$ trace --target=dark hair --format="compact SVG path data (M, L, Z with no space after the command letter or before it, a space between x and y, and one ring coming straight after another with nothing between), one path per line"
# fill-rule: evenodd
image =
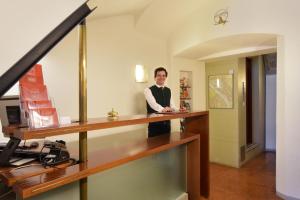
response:
M166 75L167 78L168 74L168 73L166 69L162 67L159 67L155 69L154 73L154 77L156 77L157 73L161 71L164 71Z

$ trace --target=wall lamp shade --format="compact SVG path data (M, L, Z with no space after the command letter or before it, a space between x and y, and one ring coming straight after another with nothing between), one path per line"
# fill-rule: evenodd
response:
M217 88L221 88L220 85L220 79L218 79L220 78L216 79L216 82Z
M135 72L135 76L136 82L141 82L139 83L147 82L148 80L148 78L145 67L142 65L136 65Z

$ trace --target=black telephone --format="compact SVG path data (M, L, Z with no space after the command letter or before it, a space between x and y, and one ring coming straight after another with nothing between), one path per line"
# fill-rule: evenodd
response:
M41 164L45 166L53 166L70 160L70 156L69 153L66 148L66 144L65 141L61 140L56 140L55 142L47 141L45 141L42 151L43 151L44 148L48 148L49 149L49 153L45 153L47 154L45 156L41 156L40 159Z
M4 148L0 154L0 166L9 166L11 165L10 162L9 162L15 152L15 151L18 147L21 141L20 139L12 137L11 136L9 141Z
M8 143L4 145L0 145L0 166L9 166L14 165L14 162L19 160L22 159L26 161L26 159L30 159L27 161L38 160L39 160L43 166L52 166L71 160L69 153L66 148L66 143L62 140L58 140L54 142L49 141L45 141L41 151L32 151L28 148L24 148L24 146L19 146L21 140L17 138L11 137ZM36 147L36 144L32 145ZM24 164L26 163L25 161Z

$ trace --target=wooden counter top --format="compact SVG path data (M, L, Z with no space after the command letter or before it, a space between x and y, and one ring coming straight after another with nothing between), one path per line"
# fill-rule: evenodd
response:
M20 139L25 140L39 138L43 138L51 136L66 134L72 133L89 131L109 128L123 126L141 124L152 122L175 119L180 118L194 117L208 114L207 110L202 112L179 113L173 114L161 114L143 115L121 116L116 120L109 120L105 117L100 118L90 119L85 123L74 123L67 125L62 125L58 127L52 128L43 128L35 129L25 128L7 127L3 127L3 133L7 136L13 136Z
M59 169L65 168L71 165L75 162L70 160L69 162L63 163L51 168L49 167L46 168L39 163L41 162L35 161L31 162L27 164L17 167L17 166L4 167L0 167L0 178L3 182L6 185L10 187L16 183L18 181L23 180L30 177L49 172ZM26 151L37 152L37 153L41 152L41 151L43 147L43 143L42 141L38 141L39 145L37 148L24 150ZM78 152L74 150L68 148L70 154L72 158L77 159L78 159ZM48 150L44 150L44 152L46 151Z
M19 167L21 168L14 167L10 167L9 169L1 171L0 174L0 178L3 182L6 185L10 187L14 185L16 182L21 181L27 178L55 171L56 170L63 169L71 165L72 165L73 161L72 161L58 165L54 168L46 167L48 168L43 167L42 165L37 162L33 162L26 167Z

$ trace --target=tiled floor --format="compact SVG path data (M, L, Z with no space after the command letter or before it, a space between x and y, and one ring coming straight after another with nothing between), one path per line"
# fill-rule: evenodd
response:
M275 181L275 165L276 159L275 153L268 152L260 155L247 163L239 169L224 166L216 164L210 164L211 176L211 185L210 196L209 200L278 200L282 199L276 196Z

